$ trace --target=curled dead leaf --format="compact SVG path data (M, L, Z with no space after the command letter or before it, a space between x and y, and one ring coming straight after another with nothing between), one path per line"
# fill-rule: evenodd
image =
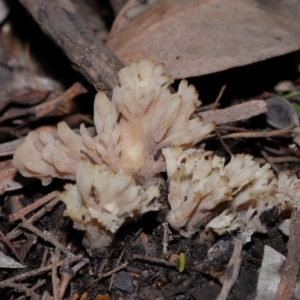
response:
M176 78L182 78L203 75L264 60L298 50L300 34L296 29L297 21L293 21L293 25L289 23L284 18L266 10L255 1L225 0L196 1L164 0L159 1L135 18L128 18L131 8L137 4L137 0L131 0L123 8L116 19L110 34L107 45L125 65L144 57L150 58L157 62L163 61L166 67L166 71Z

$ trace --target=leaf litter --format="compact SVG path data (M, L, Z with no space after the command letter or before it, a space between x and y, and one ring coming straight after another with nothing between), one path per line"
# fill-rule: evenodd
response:
M12 290L16 293L22 293L33 299L37 299L41 295L48 300L52 294L58 299L76 299L76 294L82 294L82 300L88 296L84 292L88 291L91 297L102 297L109 300L107 293L114 297L121 297L125 299L186 299L203 299L204 295L214 294L214 300L220 292L219 283L223 283L223 290L228 287L226 292L221 292L223 299L239 296L246 299L255 299L255 292L253 288L257 281L257 270L261 263L264 244L269 244L285 255L287 253L285 241L277 229L282 217L271 211L264 214L264 221L269 229L263 237L253 235L252 242L244 247L245 253L240 254L241 248L233 253L232 236L228 235L222 238L215 236L211 233L197 235L191 239L186 239L164 226L168 209L167 201L163 201L162 212L146 215L136 222L123 226L117 233L111 252L107 258L93 258L87 255L80 243L82 236L77 232L72 230L70 222L62 216L65 207L56 199L51 200L53 190L61 190L62 184L54 181L46 190L37 183L14 192L19 193L21 201L15 201L8 189L3 197L2 214L7 217L9 211L13 217L20 214L21 221L9 224L4 218L1 224L16 247L29 243L28 230L38 237L36 246L28 247L27 253L23 253L26 265L30 265L29 270L20 274L3 272L0 285L5 291ZM247 114L247 110L255 109L256 105L241 109L244 113L243 119L232 109L232 119L230 111L231 107L227 108L229 117L223 124L221 139L231 130L235 132L230 138L244 138L250 135L257 140L260 136L268 138L267 142L261 142L265 148L275 151L278 146L283 153L299 156L297 146L292 149L286 146L286 141L292 142L289 133L291 128L286 128L282 131L273 130L263 123L265 133L259 129L253 132L249 118L264 112L264 101L261 100L263 111ZM236 140L238 147L228 141L229 149L235 153L240 149L246 149L252 142ZM209 255L212 245L218 245L221 240L226 246L223 251L217 251L213 257ZM21 115L11 118L26 126L34 124L33 119L29 122ZM183 272L179 273L179 267L182 271L182 259L172 261L170 254L184 255L185 265ZM50 202L40 209L32 199L44 198ZM3 147L4 162L14 150L16 143L12 142L8 152ZM65 109L60 118L64 120L65 114L75 113L77 109L69 111ZM47 121L42 113L37 119L44 125ZM292 265L295 258L291 250L289 260ZM207 144L218 143L211 136ZM42 273L43 278L40 282L34 277ZM241 267L236 263L230 263L241 259ZM268 152L264 159L269 159L272 152ZM150 2L150 9L158 4ZM32 187L36 188L38 192L32 193ZM258 95L258 99L264 99L264 95ZM243 64L250 63L246 57ZM284 280L290 281L291 277L287 276ZM115 273L116 285L112 279ZM290 248L296 244L292 240ZM231 276L233 267L235 276ZM243 132L236 132L238 127ZM224 143L218 146L221 150ZM219 117L213 115L218 122ZM52 276L45 276L50 272ZM22 133L27 134L28 129ZM211 299L208 295L205 299ZM20 188L16 186L11 189Z
M208 74L264 60L298 50L300 36L299 21L285 22L286 18L272 14L260 7L256 1L224 1L220 0L200 1L180 1L166 0L157 2L146 11L135 18L127 17L128 11L139 1L131 0L124 7L116 19L107 42L108 46L125 65L144 57L150 58L158 62L164 62L167 72L171 74L176 78L184 78ZM284 22L292 26L293 32L290 27L286 28L280 23Z

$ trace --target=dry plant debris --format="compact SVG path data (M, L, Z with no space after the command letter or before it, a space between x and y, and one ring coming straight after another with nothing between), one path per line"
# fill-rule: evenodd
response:
M279 253L268 245L264 246L264 254L258 280L257 289L257 295L255 300L264 300L262 299L269 300L274 299L282 273L283 268L285 260L286 260L285 256Z
M300 26L299 19L291 19L273 12L268 6L262 6L258 3L266 4L267 1L247 0L249 1L231 0L189 1L171 0L150 1L154 5L150 6L148 1L141 5L138 0L132 0L127 2L117 17L110 33L107 45L125 65L144 57L151 58L158 63L162 61L166 64L166 70L176 78L184 78L208 74L286 54L299 49ZM148 6L145 12L132 16L131 11L137 6ZM269 0L271 8L274 2ZM176 31L176 38L173 37Z
M10 257L6 256L3 252L0 251L0 268L22 268L27 267L22 264L16 261Z
M214 128L213 120L217 125L248 118L266 111L266 101L252 101L221 110L215 110L226 85L222 89L211 111L200 113L198 97L194 88L183 81L176 93L170 93L169 86L174 79L165 75L162 67L146 61L137 63L120 71L120 85L116 74L123 65L96 38L96 25L90 22L94 34L82 23L80 14L84 15L83 2L20 0L28 9L43 29L58 43L81 72L99 91L117 85L112 95L107 91L98 93L95 103L96 137L82 125L78 136L70 127L78 127L65 118L68 124L61 123L57 134L52 130L33 133L27 139L24 154L31 158L31 149L37 158L29 163L29 168L22 161L19 166L26 175L40 178L47 185L56 177L74 180L75 184L69 183L62 194L47 204L56 195L56 191L23 208L8 195L8 200L12 205L10 220L18 222L7 235L8 239L24 236L11 242L6 250L16 252L21 262L25 257L25 263L32 270L13 277L4 270L0 287L16 290L9 292L25 294L33 299L44 299L70 297L77 299L75 292L82 295L80 299L93 298L76 289L89 281L92 289L101 288L115 299L117 293L126 299L132 299L136 294L124 296L122 286L115 282L124 274L136 279L137 285L130 282L133 293L153 299L175 298L179 294L191 297L196 284L200 288L205 280L198 272L208 275L224 285L219 298L226 299L231 289L242 285L240 281L235 284L242 258L245 265L249 248L242 252L241 240L232 255L233 244L230 240L234 234L223 237L213 236L219 241L212 249L227 245L217 256L202 248L212 236L212 229L220 234L237 229L254 231L266 229L259 215L272 206L276 215L287 207L292 209L298 206L299 182L292 173L279 173L278 180L267 165L261 167L247 155L230 155L236 152L224 138L265 137L274 142L273 136L290 133L290 126L279 131L251 132L243 129L217 128L216 133L232 159L226 164L224 159L204 150L192 148L195 144L212 135L208 135ZM185 235L190 235L202 225L207 229L196 233L193 239L185 239L168 229L167 224L154 227L150 236L146 230L136 242L134 235L123 244L124 235L118 238L112 253L101 262L94 258L87 267L88 259L74 255L83 251L82 247L68 237L69 229L61 230L60 222L70 225L68 218L62 218L64 207L61 203L48 218L61 220L46 232L43 226L48 217L41 218L62 200L68 205L65 213L74 221L74 227L86 231L83 240L87 250L97 249L104 254L119 227L140 213L157 209L158 183L165 183L165 171L174 173L169 178L171 210L167 219L173 227ZM12 126L2 127L2 132L15 137L24 136L36 119L53 114L57 107L69 101L72 97L84 92L84 88L77 83L64 93L56 94L53 100L39 104L48 93L28 65L34 90L10 95L8 90L0 106L4 113L0 120ZM246 27L234 24L232 32L238 35L236 50L243 55L226 59L227 44L233 44L232 35L222 40L221 47L209 49L209 55L222 51L216 59L207 60L207 56L196 56L209 62L200 71L209 72L247 63L293 49L295 42L288 39L300 30L282 30L278 40L262 35L251 40L254 44L258 39L260 48L247 46L247 53L239 52L248 40L238 36ZM145 4L139 3L125 13L138 25L137 20L152 12L166 3L171 10L171 17L190 14L179 5L187 7L193 3L171 3L179 8L177 12L165 1L150 0ZM287 272L282 278L283 285L289 287L283 294L291 297L298 265L296 232L297 222L293 222L287 267L294 272ZM21 187L13 182L15 171L10 162L1 163L6 169L1 172L1 193ZM256 11L260 17L271 15L249 1L243 3L235 1L237 10L244 6L239 18L244 19ZM31 265L29 248L35 243L42 247L40 267ZM179 50L180 56L172 56L176 49L171 47L167 53L176 69L191 52ZM182 151L184 158L165 163L161 150ZM0 156L9 156L21 139L0 146ZM288 156L271 158L265 148L261 152L268 162L296 160ZM221 2L212 0L202 4L204 15L211 10L216 13L214 5ZM273 16L266 21L287 28L284 18ZM140 221L163 215L159 222L166 220L165 206L162 212L146 215ZM32 277L52 272L52 283ZM240 21L223 12L215 25L220 26L228 15L230 20ZM186 259L178 274L178 252ZM230 1L224 1L218 9L228 9ZM211 299L200 292L194 299ZM6 107L11 104L27 106L22 109ZM221 137L221 132L240 131L234 134ZM181 200L192 203L193 211L186 204L179 205ZM183 219L174 218L181 208ZM263 37L272 50L264 48ZM100 296L96 299L110 299L108 294ZM215 191L206 187L216 182ZM268 33L275 34L278 30L274 26ZM199 70L198 60L193 60L193 65ZM249 50L262 50L249 56ZM206 175L200 167L201 162L207 170ZM15 135L11 129L22 128ZM47 265L47 260L52 254L52 263ZM27 112L31 112L31 119L26 120ZM186 71L186 64L177 72ZM38 18L43 12L48 18ZM180 197L173 197L176 189ZM141 260L148 261L149 269ZM249 223L242 222L243 215ZM144 229L139 223L139 233ZM111 0L111 4L123 1ZM208 49L198 46L199 51ZM155 263L165 266L156 268ZM69 114L69 109L60 112ZM296 152L285 152L297 156ZM252 25L245 30L255 29ZM5 66L12 66L9 60ZM69 265L78 260L77 265ZM106 278L111 276L110 284ZM194 201L187 201L190 196ZM82 273L75 275L82 268ZM60 260L66 254L67 258ZM41 209L33 214L42 205Z
M44 31L56 41L76 67L97 89L111 89L117 82L117 72L122 67L122 63L107 49L103 43L81 17L73 5L70 1L63 2L57 1L51 3L47 0L21 0L20 2L24 5ZM44 18L40 18L40 13L45 13L52 22L45 22Z
M299 210L294 210L291 219L290 231L290 235L288 243L288 254L283 268L281 280L278 285L278 288L274 300L288 299L292 299L292 298L296 284L297 278L299 272L300 260L300 254L299 256L300 246L299 232L300 224L300 214Z

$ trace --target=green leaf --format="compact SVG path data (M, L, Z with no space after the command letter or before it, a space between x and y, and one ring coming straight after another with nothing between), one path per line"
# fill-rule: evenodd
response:
M167 82L166 82L162 84L161 83L161 87L165 87L163 86L167 85Z
M185 267L185 255L184 253L180 253L179 256L179 271L180 273L184 271Z
M293 106L296 113L298 117L299 119L300 117L300 106L296 103L292 103Z
M213 170L209 171L207 175L204 177L206 178L212 175L213 171L211 171Z

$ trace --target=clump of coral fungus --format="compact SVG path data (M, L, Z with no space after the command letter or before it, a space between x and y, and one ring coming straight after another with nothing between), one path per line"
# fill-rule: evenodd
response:
M98 92L94 104L94 121L97 134L92 138L83 124L80 128L80 135L75 134L64 121L58 124L58 140L47 132L31 132L26 138L25 142L17 148L14 155L13 162L23 176L40 178L45 186L55 177L65 179L76 180L76 185L66 184L64 193L59 196L67 205L66 213L74 222L74 227L86 231L84 243L89 249L98 249L103 252L106 246L110 244L117 229L130 218L144 212L157 209L157 204L150 204L151 200L158 196L157 180L161 171L165 171L166 167L162 156L159 157L158 152L161 148L168 146L188 148L193 146L209 134L214 128L214 124L202 125L202 121L197 117L192 118L194 110L201 104L198 98L198 94L193 86L188 84L186 80L182 80L176 93L171 94L169 86L173 81L171 77L164 74L164 68L162 64L154 66L154 61L144 59L120 70L119 77L120 85L114 87L111 102L103 92ZM88 157L92 162L87 161Z
M295 175L285 172L280 173L279 180L274 176L269 164L260 167L258 163L252 160L251 156L243 154L233 155L229 163L225 166L225 159L203 149L164 148L163 151L166 161L169 180L169 193L168 198L171 208L169 215L169 222L171 226L180 231L182 235L189 236L202 224L220 234L233 231L239 228L250 232L265 232L265 226L259 218L263 212L275 206L281 210L298 207L300 192L300 184Z
M99 163L105 163L113 171L123 170L127 174L134 175L139 182L148 186L152 178L165 169L165 164L162 158L155 159L158 150L167 146L181 146L185 148L191 147L208 135L214 128L214 124L202 125L201 119L191 117L195 109L201 104L194 86L188 84L186 80L182 80L176 93L171 94L169 86L173 81L171 77L164 74L164 68L162 64L154 66L154 61L143 59L120 70L119 77L120 85L114 88L111 101L106 97L105 92L98 92L95 99L94 108L94 121L97 133L96 137L90 137L83 124L80 128L80 135L75 134L64 122L58 124L58 133L59 139L55 140L50 133L45 132L39 133L33 132L28 135L25 142L18 147L14 155L13 163L19 170L23 176L40 178L44 185L49 184L54 177L69 179L75 179L76 168L79 160L86 157L81 152L82 150Z
M159 195L158 186L152 186L145 190L140 186L136 184L132 176L126 175L121 172L116 173L108 169L106 165L102 164L100 165L94 164L88 160L81 160L78 165L76 175L76 185L68 184L65 185L65 191L59 197L67 206L65 214L73 220L75 229L86 231L83 242L87 249L94 250L101 253L105 251L107 246L111 244L114 235L120 226L125 222L136 216L148 211L158 209L158 204L153 200Z

